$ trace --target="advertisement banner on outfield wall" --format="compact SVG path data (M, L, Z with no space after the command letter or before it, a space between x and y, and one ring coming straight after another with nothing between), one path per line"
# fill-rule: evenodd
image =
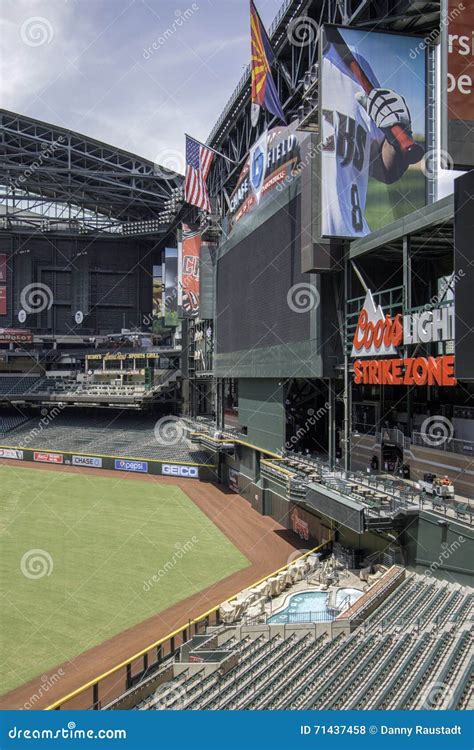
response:
M323 30L320 65L321 179L321 228L323 236L347 238L362 237L424 206L426 202L425 176L422 170L426 136L425 118L427 93L425 51L417 46L423 41L417 37L326 25Z
M470 0L443 0L442 23L442 42L443 78L447 77L447 86L442 88L442 123L443 149L447 154L441 159L447 163L442 167L468 170L474 166L474 90L473 86L474 76L474 6Z
M22 450L10 449L4 448L0 448L0 458L9 459L19 460L23 460L24 454Z
M148 462L120 459L115 459L115 470L131 472L144 473L148 473Z
M198 468L194 466L176 465L170 464L162 464L162 474L169 476L192 478L198 478L199 476Z
M37 462L51 463L58 464L63 464L63 454L53 453L34 452L33 460Z
M102 459L99 457L88 456L78 455L72 455L72 465L78 466L98 468L102 468Z

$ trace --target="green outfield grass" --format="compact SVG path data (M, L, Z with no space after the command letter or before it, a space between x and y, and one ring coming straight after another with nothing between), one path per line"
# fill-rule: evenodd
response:
M386 185L372 178L369 180L365 216L372 232L424 206L426 202L425 197L425 178L418 165L417 166L409 169L401 179L391 185Z
M0 465L0 585L1 603L0 660L2 667L0 690L2 694L92 647L243 568L251 564L179 488L172 485L97 476Z

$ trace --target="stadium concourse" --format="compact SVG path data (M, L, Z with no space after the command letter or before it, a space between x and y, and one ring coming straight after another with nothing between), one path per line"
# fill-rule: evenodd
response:
M252 58L204 144L186 135L185 175L87 135L10 110L0 110L0 475L1 591L6 636L0 639L0 660L6 664L0 707L98 710L473 709L472 636L474 553L474 325L472 301L474 212L473 99L464 95L466 34L473 13L436 0L284 0L268 32L251 5ZM449 79L449 94L438 71Z

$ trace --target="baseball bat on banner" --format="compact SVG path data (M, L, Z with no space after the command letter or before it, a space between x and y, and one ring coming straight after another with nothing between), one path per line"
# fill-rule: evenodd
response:
M326 40L334 46L345 64L355 77L360 84L365 94L369 95L373 89L378 87L370 80L354 56L337 28L330 26L325 28L325 34ZM422 146L414 141L410 134L400 125L394 125L389 128L392 135L396 141L402 153L406 155L410 164L414 164L420 161L424 154L424 150Z

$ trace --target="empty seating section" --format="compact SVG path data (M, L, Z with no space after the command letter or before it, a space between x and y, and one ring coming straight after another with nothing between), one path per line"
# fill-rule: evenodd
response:
M22 395L33 392L31 390L43 380L40 376L17 375L19 376L0 375L0 396L18 395Z
M155 384L98 382L83 382L69 376L30 376L26 375L12 376L0 375L0 396L11 397L15 396L54 397L63 397L71 399L75 397L86 397L92 400L96 396L98 401L108 397L124 399L129 398L141 399L146 395L158 393L175 381L180 372L175 369L155 371Z
M56 406L57 411L49 421L44 420L41 429L34 437L34 445L31 441L31 424L17 427L13 433L7 433L2 444L18 447L24 446L42 450L63 451L112 456L161 460L173 462L180 461L201 464L210 464L212 460L207 452L189 446L185 436L184 426L180 437L181 424L171 424L175 431L170 445L166 445L164 440L158 441L154 431L158 418L141 413L133 414L108 410L102 414L91 413L79 413L72 410L61 410ZM36 414L31 423L38 422L40 416Z
M217 647L221 650L227 649L230 655L238 652L237 664L222 670L217 669L179 674L152 697L140 703L136 708L160 710L165 708L191 710L212 709L241 710L336 709L456 709L472 707L472 673L471 669L473 640L470 621L473 601L472 591L459 585L411 573L373 612L360 619L353 632L337 632L331 637L329 630L318 631L316 625L296 628L269 625L253 630L247 626L229 628L231 636Z
M8 433L10 433L18 427L28 421L29 421L29 416L16 412L12 413L4 413L0 415L0 437L2 437Z
M147 389L143 384L123 384L91 382L87 383L76 380L75 378L54 376L42 378L29 393L36 395L73 397L76 396L90 396L105 397L109 396L126 397L139 397L144 395Z

